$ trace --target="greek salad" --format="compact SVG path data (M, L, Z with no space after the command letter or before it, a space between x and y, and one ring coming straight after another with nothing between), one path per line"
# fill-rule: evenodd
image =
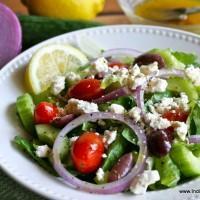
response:
M73 58L68 51L68 59L63 61L65 70L61 70L55 75L56 68L45 70L46 61L41 63L44 69L37 74L40 80L47 78L39 83L44 86L34 91L35 84L26 75L26 82L32 83L32 89L28 89L26 93L18 97L16 103L17 113L24 130L29 134L28 139L18 135L14 139L15 146L29 156L44 169L57 177L61 177L68 186L92 193L107 194L122 192L127 192L135 194L143 194L147 191L157 190L174 187L184 182L200 176L200 85L200 66L198 58L195 54L175 51L168 49L153 49L147 52L143 53L133 49L116 49L103 51L99 57L94 59L89 59L81 52L73 47L66 47L72 50ZM47 47L43 47L34 55L27 70L34 72L33 68L40 63L35 61L40 53ZM83 63L77 61L82 56ZM57 59L62 55L57 52ZM78 58L75 58L75 51Z

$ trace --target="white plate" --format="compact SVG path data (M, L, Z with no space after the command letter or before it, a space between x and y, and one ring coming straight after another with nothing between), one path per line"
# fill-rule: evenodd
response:
M62 200L78 200L82 199L89 200L108 200L115 198L118 200L135 200L146 199L150 200L195 199L200 199L197 193L181 194L179 191L183 189L200 189L200 180L196 180L177 187L173 189L169 189L155 192L149 192L143 196L135 196L126 194L104 195L99 195L91 194L69 188L56 178L51 176L48 174L29 159L24 156L12 146L11 141L16 134L22 134L23 132L19 125L16 115L14 106L17 96L21 95L24 91L24 70L32 55L37 49L44 45L51 43L70 43L76 45L77 38L81 35L86 35L98 43L105 49L123 47L134 48L142 51L146 51L153 48L170 48L183 51L200 53L200 37L193 34L181 31L159 27L126 25L124 26L110 26L88 29L62 35L44 42L26 51L17 57L4 67L0 72L0 92L1 96L0 103L0 127L1 131L0 136L0 167L20 183L34 191L51 199Z

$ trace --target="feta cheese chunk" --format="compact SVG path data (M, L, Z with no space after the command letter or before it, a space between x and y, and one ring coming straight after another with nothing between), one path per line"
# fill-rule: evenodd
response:
M95 112L99 112L98 107L98 105L97 104L85 101L76 99L75 98L71 98L68 102L69 103L65 106L65 110L66 114L74 114L78 115L83 114Z
M189 100L187 95L183 92L181 94L180 92L180 97L178 98L174 98L174 100L178 105L179 107L185 111L188 111L189 109Z
M66 79L67 80L71 83L75 83L79 81L80 79L81 81L81 79L80 75L74 72L69 72L65 75Z
M151 170L153 168L154 162L154 161L153 157L149 157L151 156L147 157L146 161L146 165L145 169L147 170Z
M140 75L141 71L140 73L140 68L136 63L129 71L130 74L135 77L139 75Z
M194 66L189 66L191 67L186 68L185 73L186 71L186 74L191 81L192 81L195 86L200 86L200 68L197 67L196 69Z
M163 79L157 78L152 78L149 82L147 88L147 92L155 93L156 92L165 92L168 85L167 81Z
M157 129L165 129L171 126L171 122L168 120L164 118L163 118L157 114L149 113L148 112L145 116L146 120L152 128Z
M52 82L51 91L53 95L58 95L65 87L65 77L63 76L56 76L53 80Z
M42 146L37 146L36 151L35 152L37 157L44 158L48 157L51 151L51 149L47 146L49 145L40 145Z
M133 107L128 113L129 117L133 118L136 122L140 121L141 117L141 109L137 107Z
M106 147L107 147L116 140L117 135L117 131L115 131L105 130L104 132L103 141Z
M158 62L154 62L148 65L141 65L140 68L141 73L146 74L144 75L149 75L153 73L157 74L159 71L158 66Z
M134 77L136 76L129 76L128 83L130 89L134 90L139 86L143 86L144 88L144 84L145 85L147 80L145 76L143 74L139 74L141 75Z
M125 110L126 109L122 106L118 104L111 104L109 108L108 108L110 112L118 114L124 114Z
M188 127L186 123L177 121L173 121L175 122L172 122L172 126L174 129L174 130L180 139L184 141L186 138L187 133L188 131Z
M102 168L99 168L96 173L96 177L99 182L103 181L104 179L105 173Z
M94 62L94 68L96 73L105 72L105 73L108 72L108 68L109 70L108 65L108 61L103 57L99 58Z
M145 194L147 189L149 185L153 184L158 181L160 180L160 178L159 174L157 170L145 170L145 171L137 176L136 179L135 178L130 186L130 191L135 194Z

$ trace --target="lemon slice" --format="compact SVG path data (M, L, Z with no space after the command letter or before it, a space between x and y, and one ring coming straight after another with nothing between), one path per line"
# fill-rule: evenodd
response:
M69 45L59 44L53 44L41 48L34 54L26 70L25 78L26 80L26 84L33 94L38 94L44 91L48 88L49 88L55 76L60 75L65 75L67 72L76 71L78 67L85 65L88 61L87 57L80 51L77 49Z

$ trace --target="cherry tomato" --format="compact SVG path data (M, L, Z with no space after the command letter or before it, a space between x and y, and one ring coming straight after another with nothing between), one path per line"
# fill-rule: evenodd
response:
M50 103L46 102L42 102L38 104L35 109L34 115L35 123L40 124L46 124L50 123L53 119L57 117L58 113L58 108L54 105Z
M112 68L112 67L116 66L120 68L129 67L125 64L124 64L119 61L112 61L108 63L108 66Z
M95 79L84 79L80 81L76 84L77 85L71 86L73 87L69 89L69 97L78 99L83 100L90 101L97 98L101 97L103 95L103 91L100 87L101 83L99 80Z
M74 165L76 169L80 172L85 174L94 172L95 171L98 169L101 163L102 159L102 155L104 152L104 145L102 137L93 132L85 132L75 141L72 147L71 154Z
M184 110L177 108L179 109L173 110L171 110L166 112L161 116L164 118L168 119L170 121L175 121L186 122L188 116L188 112L182 111Z

